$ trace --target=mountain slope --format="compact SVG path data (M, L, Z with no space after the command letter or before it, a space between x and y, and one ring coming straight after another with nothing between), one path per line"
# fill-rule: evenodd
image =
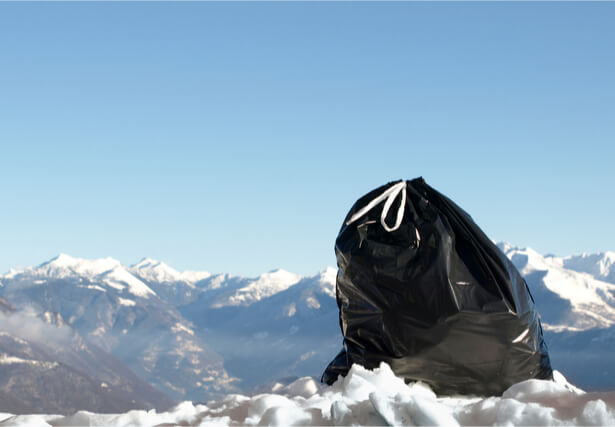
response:
M143 380L175 399L201 401L231 392L255 389L264 384L307 375L318 377L342 345L335 294L336 269L331 268L311 277L302 277L279 269L253 278L203 272L180 272L159 261L145 259L128 268L113 259L83 260L62 255L37 267L11 271L0 278L0 296L7 296L17 308L31 307L36 313L54 318L55 313L78 332L84 341L95 342L102 352L107 352L123 362ZM524 275L541 315L554 367L562 370L582 386L597 388L615 384L609 358L615 327L615 283L611 283L613 270L612 253L564 257L543 256L529 248L519 248L501 242L500 247ZM84 371L89 361L77 369ZM69 363L78 367L78 359Z
M79 410L106 412L125 411L132 408L168 408L174 403L162 393L140 379L121 362L94 345L86 341L56 313L46 312L37 317L33 311L20 312L14 309L1 309L0 318L0 411L10 411L14 413L69 413ZM1 305L5 306L6 300L0 299Z
M234 391L233 380L224 369L222 358L209 346L199 338L171 303L159 297L150 287L115 260L108 258L100 260L82 260L62 255L37 267L12 272L0 278L0 295L7 298L18 307L30 306L38 313L49 311L58 313L86 339L96 343L103 349L121 360L143 379L176 400L203 400L220 393Z
M514 264L527 281L539 311L543 319L543 327L548 330L585 330L595 328L607 328L615 324L615 284L599 280L590 274L582 271L576 271L565 267L566 263L565 259L553 257L544 257L530 248L520 248L504 243L499 243L498 246Z
M615 253L608 251L607 252L596 254L586 254L564 257L566 258L559 258L553 257L554 261L560 264L565 268L579 272L583 272L591 275L596 279L615 284Z
M249 388L285 377L294 377L304 375L319 375L333 354L339 350L342 339L337 319L338 310L335 298L335 269L330 268L315 276L305 278L281 291L245 306L221 306L212 302L204 291L194 303L179 308L183 315L195 324L196 329L207 342L215 343L215 348L225 358L225 365L230 374L242 379L241 386Z
M526 280L542 317L552 365L580 387L592 390L612 389L615 385L615 370L612 363L612 353L615 346L615 285L613 278L613 253L589 254L568 257L542 256L529 248L520 248L504 243L497 244L518 268Z

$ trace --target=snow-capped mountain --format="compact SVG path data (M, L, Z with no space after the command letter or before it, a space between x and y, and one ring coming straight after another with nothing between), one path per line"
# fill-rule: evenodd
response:
M580 272L588 273L596 279L611 283L615 283L615 252L606 251L608 252L596 254L585 254L561 258L551 257L555 262L559 263L565 268Z
M211 273L204 271L187 271L179 272L163 262L144 257L140 262L128 268L131 273L143 280L158 283L163 283L184 282L188 284L193 284L199 281L207 278L211 276Z
M0 297L0 411L71 413L77 410L102 411L124 411L137 408L171 407L173 401L137 376L124 364L95 345L83 339L75 329L68 325L59 313L45 312L38 315L30 310L18 311L5 300Z
M140 377L175 400L187 399L202 400L216 394L235 390L234 381L224 369L222 357L199 337L195 335L190 323L183 318L172 303L163 298L116 260L109 258L94 260L84 260L61 255L37 267L14 271L0 277L0 294L19 308L29 307L40 313L49 311L58 313L85 338L121 360ZM166 283L156 283L162 289Z
M105 258L90 260L72 257L65 254L61 254L37 267L20 270L12 270L1 278L6 287L13 283L22 283L27 280L33 284L41 284L51 279L70 279L78 281L96 282L96 285L81 284L77 286L99 286L99 288L107 289L111 288L129 297L147 298L156 294L148 286L132 274L114 258Z
M282 291L299 282L301 276L289 272L281 269L278 269L262 275L254 279L247 279L245 283L238 289L233 289L226 293L219 295L211 305L212 308L220 308L228 306L248 306L256 302Z
M306 374L318 376L331 357L341 346L342 338L337 318L338 310L335 298L335 283L336 269L328 268L314 276L306 277L270 296L253 301L248 305L219 305L213 302L207 291L202 293L199 298L192 303L179 308L183 315L195 325L195 329L208 342L216 343L215 348L225 358L225 366L231 375L241 378L243 387L253 387L285 377L294 377ZM269 273L257 279L262 283L264 277L272 277ZM251 280L249 287L258 280Z
M36 267L14 270L0 277L0 297L5 297L18 309L23 310L27 307L39 313L55 312L87 341L92 342L120 360L142 379L174 399L201 401L229 392L253 390L266 383L308 375L318 377L342 344L335 293L336 268L328 268L313 276L304 277L282 270L275 270L253 278L204 272L180 272L162 262L146 258L131 266L125 266L111 258L88 260L61 255ZM606 384L615 385L614 373L610 367L610 352L615 346L615 281L613 277L613 253L564 257L543 256L529 248L520 248L501 242L500 247L525 277L541 315L554 366L583 386L599 388ZM590 365L578 362L588 359L590 353L594 355Z
M615 324L615 278L612 283L608 283L612 262L609 258L614 254L587 255L563 258L551 256L544 257L530 248L520 248L500 242L499 247L514 264L527 281L538 308L543 318L543 327L548 330L585 330L595 328L606 328Z
M200 281L207 279L211 277L211 273L204 271L187 271L179 272L163 262L148 258L144 258L138 263L126 269L140 280L148 285L162 299L175 306L185 304L193 300L199 294L195 289Z
M526 280L542 317L546 340L548 344L552 365L563 372L574 382L582 387L597 390L615 387L615 370L612 363L612 353L615 348L615 281L613 275L613 252L563 257L542 256L530 248L520 248L504 243L497 244L517 267Z

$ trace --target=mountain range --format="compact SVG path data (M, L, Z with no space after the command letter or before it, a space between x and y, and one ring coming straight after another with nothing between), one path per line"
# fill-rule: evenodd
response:
M282 270L271 271L254 278L194 271L179 272L161 261L146 259L128 267L111 258L88 260L62 254L38 266L10 271L0 277L0 410L15 413L70 413L80 408L96 412L119 412L131 408L168 408L175 402L186 400L201 402L233 392L255 392L268 384L289 381L300 376L318 376L342 345L335 294L336 269L328 268L313 276L304 277ZM610 367L609 354L615 347L615 253L587 254L567 257L543 256L531 249L500 243L499 247L512 261L526 279L540 313L553 365L581 387L597 389L615 387L615 371Z

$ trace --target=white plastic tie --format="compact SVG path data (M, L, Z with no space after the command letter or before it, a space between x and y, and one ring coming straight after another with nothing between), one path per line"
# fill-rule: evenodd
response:
M380 195L375 198L363 208L354 214L346 223L348 226L363 216L377 205L383 201L386 200L382 211L380 221L382 226L388 233L397 230L400 226L404 215L406 200L406 181L402 181L393 185L387 189ZM393 227L389 227L386 222L386 218L393 203L401 192L401 202L397 212L397 215L395 223Z

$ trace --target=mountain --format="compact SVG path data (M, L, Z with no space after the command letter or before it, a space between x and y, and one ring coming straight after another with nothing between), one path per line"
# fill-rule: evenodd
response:
M38 313L49 311L58 313L87 340L95 343L104 350L122 361L141 378L175 400L203 400L217 394L235 391L233 380L224 369L222 357L194 333L189 322L184 319L172 303L161 297L142 280L114 259L83 260L65 255L61 255L48 262L18 271L13 270L0 278L0 295L8 299L17 307L30 307ZM141 267L140 272L148 271Z
M518 248L506 243L499 243L498 246L514 264L527 281L538 308L543 318L543 327L548 330L585 330L595 328L607 328L615 324L615 276L612 283L604 280L609 278L609 269L599 267L608 264L610 254L561 258L550 256L544 257L530 248ZM592 262L579 262L592 259Z
M615 252L603 252L605 253L593 254L585 254L560 258L553 257L554 261L558 262L565 268L580 272L588 273L596 279L611 283L615 283Z
M180 307L181 313L194 324L197 331L208 342L215 343L215 348L225 358L225 366L231 375L241 378L243 388L250 388L285 377L292 378L302 375L319 375L333 354L339 350L342 340L338 320L338 310L335 298L335 278L337 270L329 268L314 276L303 278L293 284L285 286L296 278L284 272L276 271L234 286L237 290L212 296L205 290L193 303ZM221 301L233 301L233 296L245 294L244 289L251 289L255 283L265 283L270 286L261 292L260 296L242 304L222 304ZM284 288L275 293L270 292L275 288ZM281 284L281 278L289 279L285 284ZM276 276L276 280L265 281Z
M248 279L239 287L230 290L218 296L211 306L213 308L221 308L229 306L247 306L285 290L299 282L302 277L281 269L278 269L262 275L254 279Z
M77 331L70 327L58 313L45 312L37 316L32 310L20 312L4 299L0 297L0 410L21 413L70 413L80 410L104 412L120 412L136 408L146 409L171 407L174 402L162 393L142 380L120 361L82 338Z
M0 296L11 301L6 310L29 311L66 323L86 343L119 362L140 379L175 400L205 401L228 393L263 390L263 384L286 383L300 376L318 377L342 345L335 291L336 268L328 268L313 276L304 277L279 269L252 278L205 272L180 272L162 262L146 258L131 266L125 266L111 258L88 260L61 255L38 266L11 271L0 277ZM615 285L612 253L563 257L543 256L531 249L500 242L499 246L525 277L541 316L553 365L582 387L597 389L615 386L615 378L609 355L615 346ZM74 358L65 364L83 373L94 360ZM37 360L54 364L60 357L47 352ZM7 360L33 360L7 351ZM79 348L77 340L66 348Z
M132 275L148 285L162 299L175 306L185 304L193 300L198 293L196 289L197 283L212 276L209 272L186 271L180 272L174 269L163 262L144 257L141 261L127 269Z
M614 266L615 254L611 252L564 257L542 256L532 249L515 247L506 243L497 244L520 271L526 280L542 317L552 365L561 371L573 382L583 388L594 390L612 389L615 385L615 370L612 363L612 353L615 348L615 287Z
M187 271L179 272L166 264L162 262L148 258L143 258L140 262L128 268L130 272L141 279L154 283L168 283L181 282L191 284L207 278L211 276L211 273L207 272Z
M29 268L22 271L12 271L10 275L5 278L8 279L12 276L38 277L43 280L56 279L88 279L102 284L105 289L113 289L124 295L148 298L155 293L144 283L132 275L117 260L110 258L91 260L75 258L65 254L61 254L51 260L42 264L36 268Z

